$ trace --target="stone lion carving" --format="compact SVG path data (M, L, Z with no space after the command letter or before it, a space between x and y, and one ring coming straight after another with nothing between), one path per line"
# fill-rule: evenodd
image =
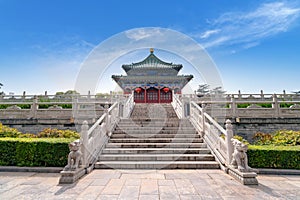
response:
M234 147L234 151L232 155L233 156L231 164L233 167L233 168L237 169L241 172L249 172L254 171L253 169L248 166L248 160L246 152L247 152L248 148L248 146L240 141L236 139L231 139L232 142Z
M72 171L78 169L80 164L82 163L82 154L80 150L80 148L81 144L79 140L77 140L69 144L70 154L69 152L68 159L68 163L67 165L64 169L64 171Z

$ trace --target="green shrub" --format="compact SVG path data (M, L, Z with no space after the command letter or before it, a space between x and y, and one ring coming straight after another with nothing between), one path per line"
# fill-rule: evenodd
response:
M300 145L300 131L284 130L280 130L275 132L272 139L273 139L273 143L276 145L288 145L293 146Z
M260 103L256 105L263 107L261 108L272 108L272 104L270 103Z
M5 109L11 105L3 104L5 105L0 105L0 109Z
M50 104L39 104L39 109L48 109L50 107L54 105ZM64 109L72 109L72 104L59 104L58 106L62 107Z
M247 153L249 162L249 166L253 167L254 168L265 168L286 169L300 169L300 146L280 146L266 145L262 146L250 145L248 150Z
M234 135L233 138L238 140L242 142L247 145L249 145L249 142L242 137L243 136Z
M76 138L76 139L80 138L79 132L78 134L77 132L70 130L62 130L46 128L47 129L45 129L41 132L37 134L37 137L42 138Z
M67 139L63 138L0 138L0 165L15 166L29 166L62 167L67 164L67 158L69 151L68 144L74 140L72 137Z
M11 138L0 138L0 156L1 154L0 161L0 165L7 166L12 166L16 165L16 148L18 141ZM9 139L9 143L8 141Z
M1 123L0 124L0 138L3 137L11 137L16 138L14 137L19 137L22 133L17 130L18 129L7 127L9 126L6 126Z
M284 130L280 130L270 134L269 133L265 133L259 132L254 135L254 144L259 145L276 145L291 146L295 146L300 145L300 131Z
M251 105L248 103L243 103L241 104L237 104L237 108L246 108Z
M267 145L272 144L272 135L268 133L256 132L258 133L255 133L253 137L254 141L254 144L261 145Z
M25 133L25 134L20 132L16 129L15 128L11 128L0 123L0 138L6 137L17 138L37 138L35 137L44 138L72 138L76 139L80 138L80 134L75 131L69 130L63 130L53 129L47 128L42 131L36 135L34 134L29 133Z

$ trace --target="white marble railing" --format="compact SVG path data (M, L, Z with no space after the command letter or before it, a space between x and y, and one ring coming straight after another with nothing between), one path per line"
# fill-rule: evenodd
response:
M130 116L133 109L135 103L134 102L134 96L135 95L131 94L126 101L124 105L123 112L123 116L124 118L128 118Z
M94 125L89 128L88 125L87 121L84 121L80 133L82 146L81 150L83 155L83 166L87 167L92 164L97 160L97 157L111 135L111 133L117 124L120 118L119 117L119 106L118 108L119 102L115 102L94 124Z
M232 158L233 148L231 141L233 134L231 122L229 119L226 122L226 130L221 126L197 104L195 102L191 102L190 107L190 120L193 125L196 129L202 136L208 146L213 152L221 163L227 166L229 165Z
M179 118L179 119L183 118L183 105L180 99L179 95L173 94L173 99L172 103L171 103L176 113Z
M188 118L197 131L203 138L206 143L217 159L222 165L224 167L229 165L232 158L233 148L231 141L233 134L231 122L229 119L226 122L226 129L225 129L207 113L205 112L203 108L199 106L196 102L192 101L188 101L189 99L182 98L178 95L174 95L172 104L179 118ZM205 106L205 104L202 105Z
M221 114L226 114L227 117L234 118L254 118L252 117L261 118L265 118L284 117L291 118L300 116L300 99L294 99L286 100L278 97L278 95L273 94L270 98L266 99L266 98L261 99L255 98L257 99L241 99L233 97L224 99L220 101L204 99L202 97L202 100L198 99L197 102L198 105L204 104L208 107L213 107L216 114L220 113ZM208 114L210 112L207 110ZM215 115L213 116L220 117Z

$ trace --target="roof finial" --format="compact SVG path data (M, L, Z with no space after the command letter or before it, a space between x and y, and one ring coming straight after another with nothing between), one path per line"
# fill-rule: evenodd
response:
M155 51L154 50L153 48L150 48L150 52L151 54Z

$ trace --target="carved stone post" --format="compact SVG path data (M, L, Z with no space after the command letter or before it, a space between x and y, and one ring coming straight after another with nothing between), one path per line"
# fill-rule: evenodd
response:
M226 129L226 133L225 140L227 148L227 157L226 161L228 165L229 165L232 159L233 147L231 140L233 137L233 130L231 122L231 120L227 119L226 122L226 126L225 124Z
M264 99L264 95L263 90L260 91L261 95L260 93L261 99Z
M279 117L280 115L280 103L279 105L278 100L276 94L273 94L273 99L272 108L274 109L274 113L275 117Z
M107 103L104 107L105 109L106 116L105 117L105 121L104 119L105 123L105 131L108 137L110 137L112 133L110 131L110 126L111 126L109 118L109 111L108 113L109 107Z
M34 96L33 103L31 107L31 114L32 118L36 118L37 117L38 103L38 97L36 96Z
M88 149L88 128L89 130L88 122L85 120L82 125L81 128L80 136L81 140L82 146L81 150L83 158L82 159L82 164L84 167L88 167L89 164L87 159L88 157L89 152Z
M91 97L91 92L89 90L88 92L88 97L89 101Z
M201 104L202 110L202 114L201 112L202 120L202 136L204 136L205 132L205 114L204 116L206 104L204 103Z
M231 100L231 105L232 117L238 117L237 108L235 100L234 95L232 95Z

